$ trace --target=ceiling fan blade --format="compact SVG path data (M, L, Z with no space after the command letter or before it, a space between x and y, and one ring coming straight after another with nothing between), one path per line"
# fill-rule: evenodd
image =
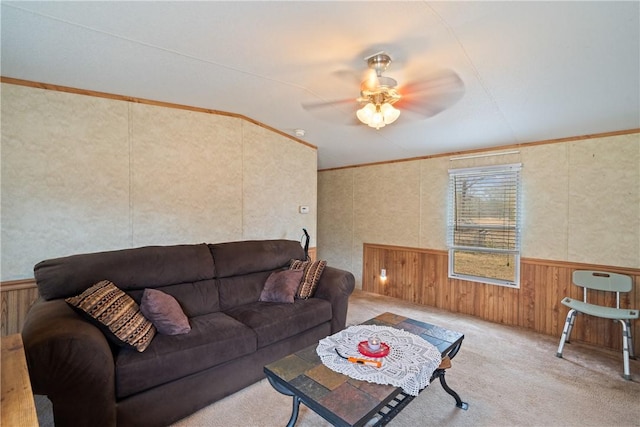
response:
M440 113L453 106L462 96L448 95L441 95L437 97L431 97L424 99L405 99L396 103L395 106L402 111L411 111L425 117L432 117Z
M317 101L305 102L301 103L304 110L311 111L316 110L322 108L333 107L350 104L357 105L357 101L353 98L347 98L345 99L336 100L328 101Z
M341 69L343 70L338 70L331 72L331 76L336 78L350 85L359 86L361 82L361 75L352 70Z
M301 103L303 109L309 112L315 117L321 120L336 124L340 124L350 126L360 124L356 118L355 112L358 106L357 101L353 98L344 99L329 101L319 101L305 102Z
M433 93L442 92L453 92L464 91L464 83L457 73L450 70L442 70L431 74L421 80L402 85L399 89L400 93L409 95L421 92L429 92Z
M427 117L431 117L451 107L461 99L465 92L465 85L461 78L454 72L450 70L445 70L431 75L425 79L402 86L399 91L403 97L395 104L396 108L412 111Z

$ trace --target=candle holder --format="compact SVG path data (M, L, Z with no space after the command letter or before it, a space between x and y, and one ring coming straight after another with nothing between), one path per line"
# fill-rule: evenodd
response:
M373 336L368 339L368 345L369 349L373 351L377 351L379 350L381 346L381 342L380 338L376 336Z

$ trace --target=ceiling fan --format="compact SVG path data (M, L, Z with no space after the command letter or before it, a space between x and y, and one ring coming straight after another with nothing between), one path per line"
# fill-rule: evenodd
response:
M364 80L361 85L360 97L356 100L364 106L356 111L356 116L361 122L373 128L378 129L394 122L400 116L400 110L393 107L393 104L400 100L401 96L396 89L398 85L397 81L390 77L382 76L391 62L390 56L384 52L380 52L365 58L370 70L375 71L375 74L369 73L369 77Z
M464 92L464 83L456 73L450 70L442 70L432 73L421 81L400 86L396 80L383 74L393 61L388 53L381 51L364 58L368 66L368 71L366 77L360 84L360 96L354 100L361 106L356 112L356 116L360 122L376 129L381 128L396 121L400 117L401 109L412 111L424 117L431 117L450 107L461 98ZM346 100L302 104L305 109L310 110L320 107L353 102L353 97Z

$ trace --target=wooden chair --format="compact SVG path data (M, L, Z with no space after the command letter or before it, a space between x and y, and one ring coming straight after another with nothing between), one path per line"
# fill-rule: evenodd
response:
M635 359L633 345L631 327L631 319L639 319L639 311L634 309L620 309L620 292L629 292L632 288L632 281L630 276L615 273L585 270L578 270L573 272L573 284L583 288L583 301L566 297L560 302L569 308L560 342L556 356L562 358L564 344L569 342L576 315L579 313L619 321L622 325L624 376L625 380L630 380L629 358ZM616 292L616 308L587 303L587 289L603 291Z

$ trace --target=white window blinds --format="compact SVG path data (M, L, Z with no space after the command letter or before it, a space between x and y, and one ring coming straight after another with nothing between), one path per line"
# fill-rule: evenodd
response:
M521 164L506 165L464 169L453 169L449 171L449 186L448 243L452 259L456 258L454 250L476 253L511 254L519 256L521 236L520 181ZM512 285L516 277L504 277L506 282ZM449 273L455 276L456 272L454 267ZM482 263L481 258L476 258L476 263ZM493 281L501 278L492 277ZM480 272L479 277L486 276Z

